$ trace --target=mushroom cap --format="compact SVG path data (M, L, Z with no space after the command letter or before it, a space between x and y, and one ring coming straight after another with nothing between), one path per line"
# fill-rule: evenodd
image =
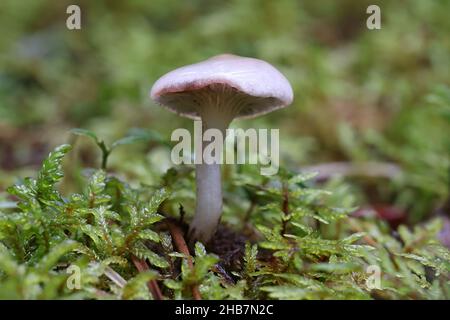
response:
M240 105L239 110L233 118L249 118L264 114L291 104L293 100L293 90L288 80L274 67L268 63L258 59L238 56L230 54L222 54L198 63L176 69L166 74L157 80L151 89L150 96L153 100L180 115L197 120L200 116L198 110L199 105L206 108L208 103L227 94L229 99L230 91L234 97L239 96L238 100ZM203 99L206 95L209 99Z

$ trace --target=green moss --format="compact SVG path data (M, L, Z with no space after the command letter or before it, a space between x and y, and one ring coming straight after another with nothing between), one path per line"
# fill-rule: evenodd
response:
M196 286L204 299L363 299L449 298L450 252L436 241L436 235L441 228L438 220L411 230L404 226L398 228L399 237L392 237L382 223L366 218L348 217L354 208L339 208L326 203L330 193L315 188L310 175L295 175L283 169L278 176L267 178L243 167L236 176L235 194L243 201L252 202L256 211L243 218L233 215L253 233L245 246L242 258L231 268L223 269L218 255L208 251L198 242L192 252L193 267L189 263L190 256L175 251L172 239L163 222L176 217L169 208L176 204L186 205L193 200L179 193L193 177L176 170L169 170L160 185L133 187L101 169L93 171L84 182L82 192L62 196L56 183L63 177L62 160L71 147L64 145L54 149L43 163L36 179L28 178L21 183L10 188L9 192L18 199L17 208L3 211L0 215L0 297L23 299L83 298L114 299L154 298L145 284L151 280L156 282L165 298L192 298L192 288ZM138 272L134 259L142 259L148 262L150 270ZM77 267L80 284L79 290L70 285L74 280L73 266ZM370 287L374 270L380 270L378 288ZM336 231L334 237L326 237L330 228Z

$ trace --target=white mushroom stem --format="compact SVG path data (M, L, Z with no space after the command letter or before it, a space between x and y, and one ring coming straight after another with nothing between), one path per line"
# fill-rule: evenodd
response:
M191 242L198 240L207 243L214 234L219 223L222 212L223 205L221 175L220 163L206 164L203 159L202 163L196 165L196 190L197 198L195 215L190 225L189 236ZM229 105L229 99L209 99L210 106L198 110L202 120L202 127L203 135L207 129L217 129L221 131L224 140L226 137L226 130L229 124L240 109L240 103ZM203 157L204 149L210 142L202 142L201 152Z
M221 173L220 164L196 164L196 190L197 194L196 211L195 215L190 225L190 237L192 241L199 240L205 243L214 235L221 216L223 203L222 198Z

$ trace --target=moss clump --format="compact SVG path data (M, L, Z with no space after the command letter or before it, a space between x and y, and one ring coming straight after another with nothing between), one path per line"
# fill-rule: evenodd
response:
M242 166L233 172L233 179L226 186L225 196L227 205L222 228L208 246L198 243L188 252L183 230L191 214L178 205L192 203L192 195L184 191L194 183L191 168L171 168L160 180L160 184L132 186L102 169L91 170L79 193L62 195L57 185L63 177L62 160L72 147L63 145L51 152L35 178L28 178L7 190L18 200L16 208L4 210L0 215L0 298L35 299L79 298L110 299L192 299L373 299L448 299L450 295L449 273L450 252L435 239L442 222L435 220L411 230L401 225L395 234L385 223L368 218L357 218L350 215L355 209L348 200L343 208L336 207L327 191L316 189L311 175L296 175L282 169L278 175L269 178L260 176L254 168ZM251 205L246 214L238 210L230 199ZM227 240L219 236L228 233Z

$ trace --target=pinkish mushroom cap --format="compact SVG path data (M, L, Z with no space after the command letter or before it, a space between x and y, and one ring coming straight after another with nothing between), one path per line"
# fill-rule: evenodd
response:
M210 104L220 99L224 108L232 108L232 118L249 118L264 114L291 104L293 100L293 93L290 83L279 71L267 62L257 59L237 56L230 54L222 54L198 63L176 69L162 76L152 87L150 95L152 99L177 114L194 119L200 118L202 114L201 108L210 108Z

